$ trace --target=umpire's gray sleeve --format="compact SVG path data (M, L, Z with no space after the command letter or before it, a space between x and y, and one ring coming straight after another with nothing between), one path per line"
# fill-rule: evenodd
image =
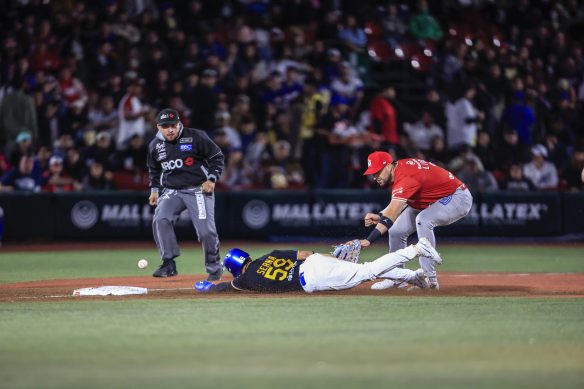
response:
M200 131L201 135L200 144L200 150L208 169L208 177L210 180L217 181L221 175L223 171L224 167L224 156L220 148L208 137L206 133Z

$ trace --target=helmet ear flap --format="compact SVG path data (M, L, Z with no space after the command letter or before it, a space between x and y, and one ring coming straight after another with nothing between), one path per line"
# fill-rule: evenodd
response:
M224 259L224 266L234 277L238 277L241 273L244 266L248 261L252 261L250 255L246 252L238 248L234 248L228 251Z

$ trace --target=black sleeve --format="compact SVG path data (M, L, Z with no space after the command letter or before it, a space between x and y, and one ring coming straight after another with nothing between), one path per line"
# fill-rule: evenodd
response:
M233 287L231 283L227 282L221 282L212 287L211 291L218 293L225 292L234 291L237 289L233 288Z
M199 130L200 137L200 141L199 145L201 153L207 165L208 169L208 177L213 181L217 181L221 175L224 168L224 156L221 150L208 136L205 132Z
M162 187L160 180L161 176L161 172L162 172L160 163L157 162L154 156L154 142L149 145L147 157L147 165L149 173L149 188L160 191Z

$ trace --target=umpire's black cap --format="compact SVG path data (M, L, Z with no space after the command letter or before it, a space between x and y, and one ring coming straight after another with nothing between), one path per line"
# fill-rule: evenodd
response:
M157 115L157 124L174 124L178 123L180 119L179 116L178 112L173 109L168 108L161 110Z

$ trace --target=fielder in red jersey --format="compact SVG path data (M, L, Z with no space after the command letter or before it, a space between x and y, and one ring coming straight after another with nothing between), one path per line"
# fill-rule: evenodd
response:
M376 182L382 187L392 182L392 197L387 207L380 214L367 213L364 219L366 226L376 225L367 238L361 241L362 247L366 247L388 231L390 252L406 247L408 237L416 231L419 239L426 237L435 248L434 227L449 225L461 219L470 212L473 200L470 192L463 183L450 172L427 161L416 159L405 159L394 161L391 155L385 152L377 151L368 156L368 168L363 175L373 175ZM428 277L430 288L439 289L439 284L436 275L435 262L423 257L419 257L420 264ZM391 281L385 280L372 286L373 289L384 289L395 286Z

